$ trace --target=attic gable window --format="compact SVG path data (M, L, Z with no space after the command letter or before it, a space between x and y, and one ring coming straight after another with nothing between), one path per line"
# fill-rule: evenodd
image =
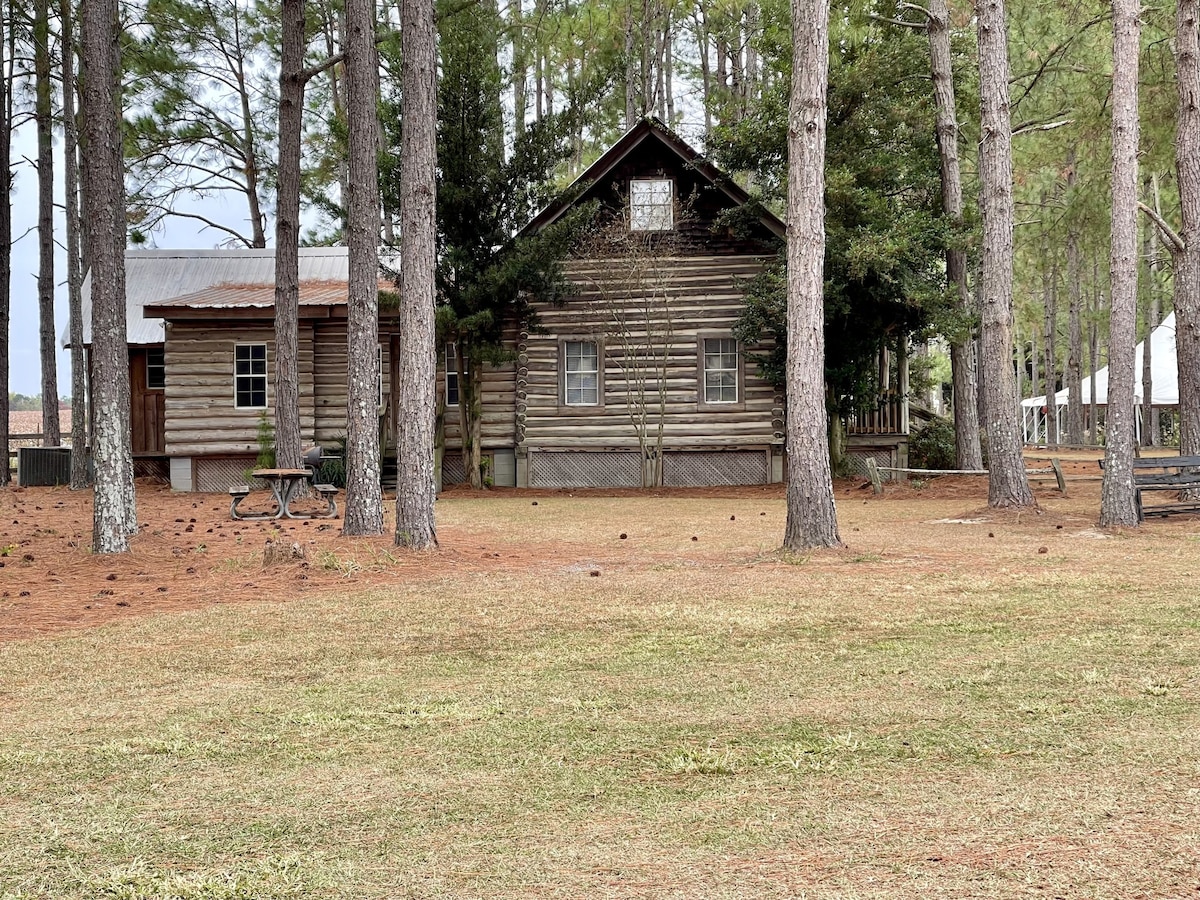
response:
M673 211L673 182L669 179L632 179L630 183L630 229L634 231L668 231L674 228Z

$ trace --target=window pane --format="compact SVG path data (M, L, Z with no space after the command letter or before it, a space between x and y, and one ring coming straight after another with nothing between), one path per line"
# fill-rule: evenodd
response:
M146 353L146 387L153 389L161 389L165 387L165 348L147 348Z
M739 365L737 340L721 338L710 339L706 338L703 343L704 403L735 403L738 399L738 377Z
M563 344L564 370L564 400L567 405L599 405L599 366L598 343L588 341L568 341Z
M455 407L459 402L456 346L449 342L446 346L446 405Z
M632 230L670 230L673 226L673 201L672 182L668 179L639 179L630 181L630 226Z

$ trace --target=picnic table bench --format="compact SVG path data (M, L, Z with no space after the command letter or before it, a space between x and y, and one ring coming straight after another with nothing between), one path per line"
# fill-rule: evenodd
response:
M276 508L272 511L262 512L238 511L239 504L250 494L251 488L245 484L229 488L231 499L230 515L234 519L278 519L284 517L294 519L325 518L336 517L337 511L335 497L338 489L334 485L314 483L316 475L314 468L287 469L283 468L254 469L252 476L266 482L271 491ZM327 505L325 510L317 513L298 513L291 510L290 503L306 494L306 488L310 486Z
M1143 457L1133 459L1133 479L1135 490L1135 502L1139 522L1150 516L1165 516L1176 513L1200 512L1200 500L1183 499L1143 506L1143 491L1181 491L1189 489L1200 489L1200 456L1176 456L1172 457Z

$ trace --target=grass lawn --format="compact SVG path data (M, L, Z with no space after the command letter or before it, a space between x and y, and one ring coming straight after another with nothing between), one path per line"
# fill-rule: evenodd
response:
M862 502L862 494L838 496L846 550L790 559L775 553L785 514L781 499L573 498L444 499L438 519L461 550L487 539L496 564L388 582L387 573L339 592L194 609L0 645L0 899L23 898L746 897L1195 897L1200 895L1200 523L1180 519L1113 536L1095 532L1096 496L1050 502L1043 518L955 522L984 500L935 500L910 491L903 499Z

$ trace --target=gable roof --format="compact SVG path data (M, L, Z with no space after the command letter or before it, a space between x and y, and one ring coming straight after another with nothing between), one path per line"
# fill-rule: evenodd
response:
M578 177L562 194L543 209L521 230L521 234L536 232L561 218L587 191L594 184L601 181L647 140L655 140L673 152L685 165L738 206L744 205L752 200L751 196L728 175L710 162L700 153L655 117L647 117L640 120ZM759 218L762 224L781 239L786 234L786 225L776 216L764 207Z
M218 284L271 286L273 292L275 272L275 252L273 248L261 249L228 249L128 250L125 255L127 341L129 345L150 345L163 343L165 338L163 319L143 316L144 308L206 290ZM344 247L327 248L301 248L299 252L299 275L302 282L339 282L344 285L348 279L348 250ZM83 283L84 345L91 344L91 273ZM69 329L65 329L61 338L63 347L69 347Z

